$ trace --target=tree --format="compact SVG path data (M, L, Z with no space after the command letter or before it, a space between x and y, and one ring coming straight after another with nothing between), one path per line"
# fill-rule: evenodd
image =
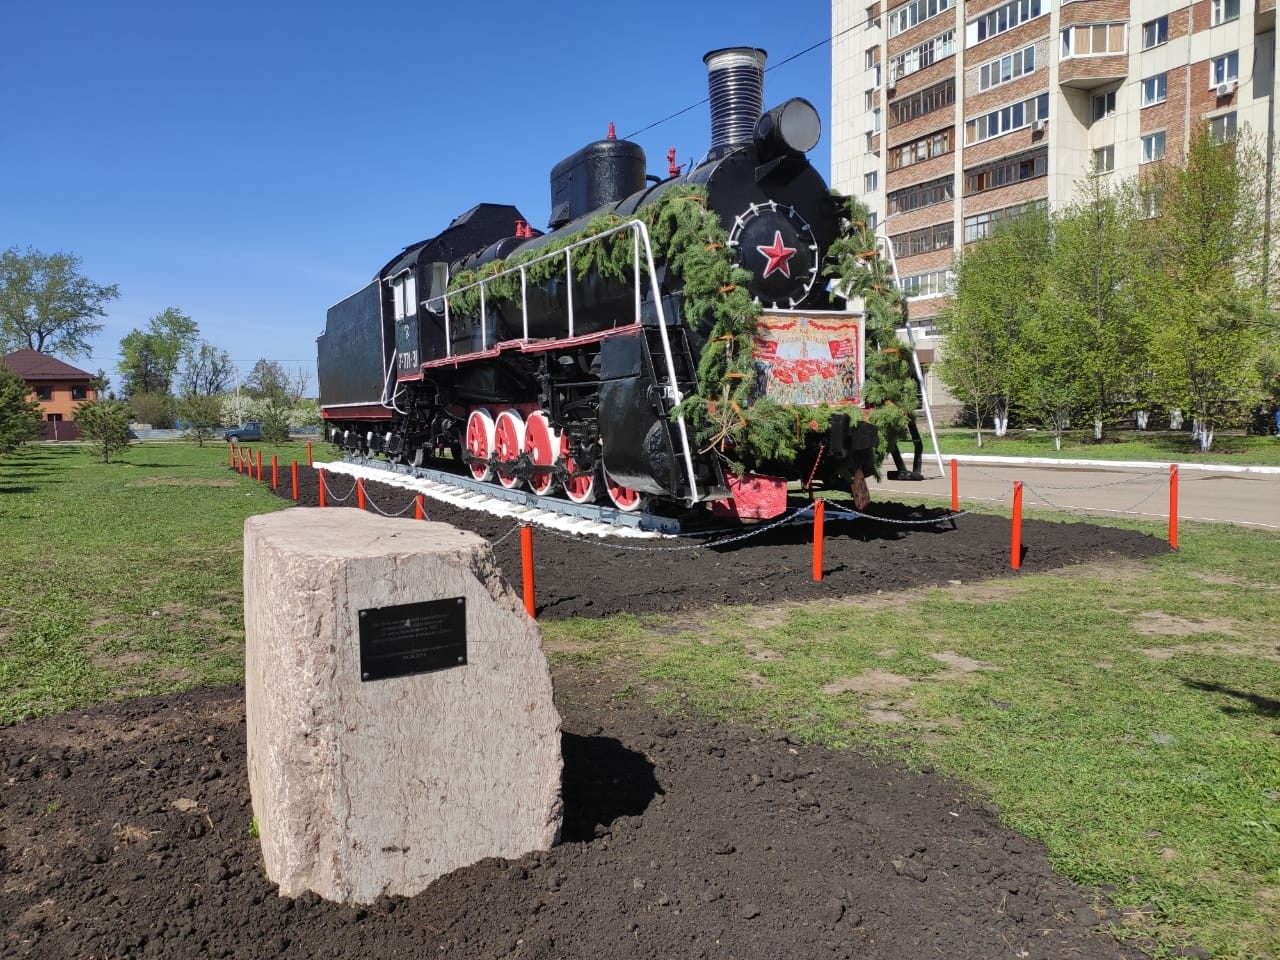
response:
M310 378L300 367L292 376L279 362L259 358L242 385L250 398L262 423L264 440L279 443L288 442L290 425L294 417L294 409L305 394Z
M955 263L952 299L937 320L946 337L940 373L952 391L975 411L979 446L984 415L991 412L998 436L1003 435L1026 368L1019 363L1024 330L1035 318L1046 287L1051 250L1052 225L1048 214L1038 207L999 223L991 236L962 254Z
M170 394L182 360L195 346L198 333L198 324L175 307L170 307L150 319L146 331L135 329L123 338L120 345L122 357L119 368L124 380L124 394L130 397L142 393Z
M42 416L38 402L29 399L30 389L25 381L5 364L0 362L0 455L8 454L40 433Z
M24 253L13 247L0 254L0 345L29 348L47 354L57 353L70 358L90 355L91 341L104 327L94 319L106 316L105 305L118 297L118 286L100 286L80 274L81 258L70 254L58 253L47 254L28 247Z
M290 391L290 378L281 363L260 358L244 381L243 388L250 396L257 399L280 398L287 396Z
M184 363L181 379L182 392L184 396L213 397L224 392L230 384L234 369L227 352L219 349L206 341L190 345L184 356Z
M1143 224L1144 254L1136 283L1144 312L1151 320L1152 359L1155 387L1168 403L1187 407L1193 414L1202 451L1210 449L1218 427L1241 420L1264 396L1260 364L1271 329L1264 287L1271 257L1265 237L1263 181L1256 173L1266 165L1262 150L1246 128L1235 141L1217 141L1204 127L1193 134L1185 166L1164 163L1152 173L1149 188L1162 198L1162 215Z
M222 413L222 398L218 395L202 395L187 391L178 402L177 409L179 418L185 423L185 435L196 440L199 446L203 446L204 442L216 436L220 428Z
M83 436L90 441L94 450L101 455L104 463L109 461L112 453L128 447L130 442L129 424L130 420L129 406L125 402L116 400L92 400L79 405L76 409L76 421Z
M1140 373L1146 363L1148 337L1135 304L1133 283L1135 204L1131 185L1113 185L1108 177L1094 173L1079 183L1079 198L1055 217L1051 278L1056 318L1066 336L1075 343L1074 363L1078 366L1083 406L1093 419L1096 439L1101 439L1105 423L1124 405L1143 401Z

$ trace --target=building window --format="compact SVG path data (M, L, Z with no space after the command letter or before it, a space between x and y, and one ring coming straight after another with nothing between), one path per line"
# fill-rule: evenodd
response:
M1125 53L1125 23L1105 23L1073 26L1063 30L1061 34L1063 58L1074 57Z
M969 22L966 26L966 45L971 46L1004 33L1048 11L1051 6L1051 0L1013 0Z
M1032 45L1025 48L982 65L979 69L979 92L985 91L993 87L1006 83L1023 75L1033 72L1035 68L1035 47Z
M34 388L37 401L52 401L52 390L51 386L45 385L39 385Z
M865 52L865 69L871 69L875 67L877 61L878 47L870 47Z
M1167 73L1163 73L1142 80L1142 89L1141 106L1145 107L1165 102L1167 98Z
M1166 43L1168 39L1169 16L1165 15L1142 24L1142 49L1145 50Z
M1014 219L1031 209L1043 209L1046 205L1046 201L1039 200L1028 203L975 215L964 218L964 243L969 244L988 237L1002 221Z
M1163 189L1153 188L1143 194L1141 198L1143 217L1147 219L1157 218L1162 215L1163 207Z
M1116 111L1116 101L1117 91L1113 90L1106 93L1093 96L1092 101L1093 106L1092 117L1095 122L1114 115Z
M1003 158L964 172L964 195L968 196L1047 175L1047 148L1042 148L1031 152Z
M889 128L893 127L954 104L955 100L955 77L950 77L942 82L890 103L889 108Z
M63 421L63 415L60 413L49 413L47 416L47 422L55 423L59 423Z
M949 128L940 132L932 134L899 146L890 148L887 159L888 171L894 171L939 156L949 153L954 149L953 130Z
M71 388L71 399L74 401L82 401L87 399L88 388L82 385L73 385Z
M909 298L918 298L940 296L946 294L951 278L951 272L947 270L941 270L902 278L900 288L904 295Z
M1232 112L1214 117L1209 119L1209 129L1210 135L1219 141L1225 141L1235 139L1237 124L1237 112Z
M866 25L873 27L879 27L879 20L877 12L879 4L873 4L866 7Z
M1240 0L1211 0L1211 26L1215 26L1238 19L1240 15Z
M864 97L864 110L872 110L874 106L874 89L865 90Z
M965 142L967 146L985 141L1031 125L1038 121L1048 121L1048 93L995 110L965 123Z
M874 153L876 145L875 140L876 134L869 130L865 135L866 140L865 147L865 151L868 153Z
M901 54L889 59L889 77L894 82L955 54L955 30L951 29Z
M1094 173L1107 173L1114 170L1114 145L1109 145L1104 147L1098 148L1093 151Z
M864 174L864 193L870 194L876 192L878 185L878 172L873 171L868 173Z
M1239 54L1237 50L1223 56L1215 58L1211 61L1210 80L1210 86L1215 87L1222 84L1237 81L1239 76Z
M887 198L888 210L890 214L918 209L950 201L954 198L954 188L952 176L942 178L911 186L888 194Z
M953 7L955 0L914 0L888 14L888 36L891 38Z
M1143 135L1141 140L1142 150L1141 163L1145 164L1163 159L1165 155L1166 143L1166 135L1165 130L1150 134Z
M951 250L953 243L953 223L948 220L947 222L905 233L892 238L895 257L899 259L940 250Z

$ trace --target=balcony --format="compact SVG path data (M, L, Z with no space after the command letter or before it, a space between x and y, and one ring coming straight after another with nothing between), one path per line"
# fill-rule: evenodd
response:
M1114 55L1079 57L1063 60L1059 68L1059 82L1061 86L1087 90L1126 78L1128 67L1128 55Z

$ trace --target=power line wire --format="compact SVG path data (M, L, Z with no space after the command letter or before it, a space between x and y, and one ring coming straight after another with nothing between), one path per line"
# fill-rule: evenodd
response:
M857 24L821 40L802 50L778 62L766 67L765 73L770 72L833 42L833 40L860 27L862 24ZM666 123L709 102L709 97L705 97L700 100L668 116L647 125L627 135L623 138L628 140Z

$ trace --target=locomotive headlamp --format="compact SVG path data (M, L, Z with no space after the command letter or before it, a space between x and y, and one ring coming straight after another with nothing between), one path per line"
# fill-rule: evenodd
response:
M765 160L792 154L804 154L816 147L821 135L821 123L818 112L810 102L802 98L793 98L765 112L756 123L754 137L761 158Z

